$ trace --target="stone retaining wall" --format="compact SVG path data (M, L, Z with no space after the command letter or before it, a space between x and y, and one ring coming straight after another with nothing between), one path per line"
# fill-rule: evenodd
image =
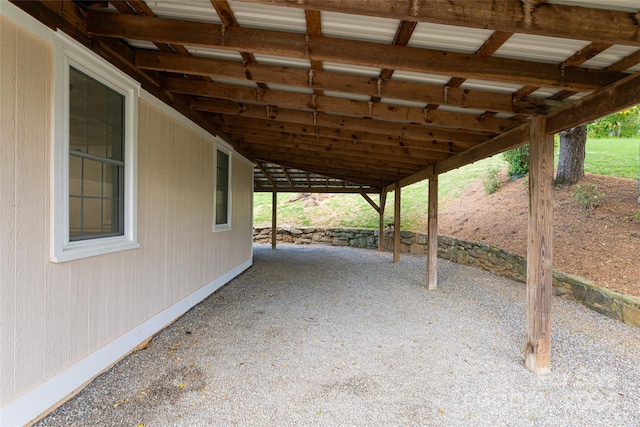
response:
M600 313L623 322L640 326L640 298L635 297L598 287L591 281L554 270L553 275L553 287L555 295L571 298ZM438 238L438 257L462 264L486 270L522 283L526 283L526 261L523 257L506 252L494 246L485 243L465 241L441 235ZM277 229L276 241L297 244L322 244L377 249L378 245L378 230L309 227L296 228L286 226ZM417 255L424 255L427 242L427 234L401 231L401 253L409 253ZM259 227L254 229L254 242L271 244L271 227ZM388 251L393 250L393 229L389 228L383 232L384 249Z

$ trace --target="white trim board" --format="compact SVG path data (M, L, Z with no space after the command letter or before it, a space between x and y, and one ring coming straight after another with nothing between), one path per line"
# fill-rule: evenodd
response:
M34 420L55 407L69 395L76 392L102 372L109 368L128 354L146 339L152 336L251 266L254 260L250 257L236 267L205 285L191 294L180 300L121 336L15 400L4 407L0 408L0 426L4 427L17 426L22 426Z

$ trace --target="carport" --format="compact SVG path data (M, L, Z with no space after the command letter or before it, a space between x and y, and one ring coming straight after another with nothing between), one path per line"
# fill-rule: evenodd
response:
M229 142L240 153L255 162L255 191L282 192L350 192L362 194L382 216L387 193L394 190L395 231L400 229L401 187L429 179L429 244L425 283L428 290L437 288L437 212L438 176L448 171L529 142L531 150L525 365L537 374L548 373L550 364L553 168L553 134L640 103L640 8L635 0L404 0L400 1L372 0L340 2L332 0L162 1L89 1L12 3L52 28L59 28L139 81L142 87L211 133ZM399 261L399 233L395 232L395 262Z

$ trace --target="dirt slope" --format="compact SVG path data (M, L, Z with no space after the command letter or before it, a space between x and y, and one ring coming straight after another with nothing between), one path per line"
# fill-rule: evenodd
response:
M599 190L605 193L605 198L600 205L590 213L579 207L571 195L573 187L554 190L554 268L564 272L590 279L600 286L617 290L624 293L640 296L640 220L634 217L640 209L637 199L637 181L633 180L597 175L587 175L581 183L597 185ZM458 198L445 204L439 214L439 233L467 240L487 242L507 251L526 256L528 212L528 192L522 180L507 182L497 193L486 195L479 180L471 186Z

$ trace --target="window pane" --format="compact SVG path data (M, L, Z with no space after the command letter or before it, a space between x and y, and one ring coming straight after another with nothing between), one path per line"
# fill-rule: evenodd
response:
M123 189L124 166L111 164L109 159L124 161L124 96L77 70L70 68L69 170L70 240L78 240L116 234L124 234L123 220L124 216Z
M107 87L91 78L88 78L88 96L87 100L88 110L88 114L93 117L102 119L106 119L107 93Z
M122 128L113 126L108 126L107 131L107 157L116 160L124 161L123 154L123 141L124 137Z
M70 196L82 196L82 158L74 156L70 156L69 161L69 192Z
M84 152L88 152L87 151L86 119L82 116L78 116L72 114L70 118L69 129L69 140L70 150L75 150Z
M103 163L87 159L83 159L84 166L83 183L83 197L102 197L102 169Z
M112 233L117 233L119 230L119 222L118 201L105 199L103 202L102 225L103 233L107 234Z
M107 151L107 127L104 122L90 118L88 121L88 152L97 156L106 157Z
M103 197L108 198L112 198L117 196L118 188L117 178L118 176L118 166L114 165L105 164L103 168Z
M229 170L228 166L229 162L229 156L221 151L217 151L216 185L216 196L215 219L215 223L219 225L228 223L228 203L229 181Z
M81 207L82 199L78 197L70 197L69 204L69 235L70 241L82 235L82 216Z
M82 235L84 236L102 234L101 220L102 208L102 200L98 199L84 198L83 201L82 212L83 226Z
M107 96L107 101L108 117L107 121L109 124L122 129L123 124L124 104L124 97L119 93L109 89Z
M73 113L85 115L87 108L86 101L87 103L87 77L78 71L70 67L69 80L69 92L70 112Z

